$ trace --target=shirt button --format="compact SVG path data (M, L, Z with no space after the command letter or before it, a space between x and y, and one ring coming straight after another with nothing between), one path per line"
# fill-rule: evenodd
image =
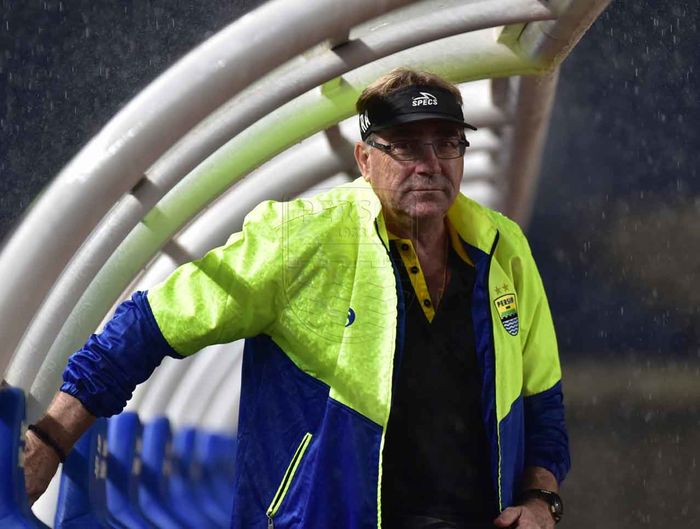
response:
M424 299L423 302L424 306L429 307L431 306L431 301L428 299Z
M412 266L410 269L411 273L416 274L419 272L419 268L416 266Z
M401 246L401 249L404 251L408 251L409 249L409 245L407 243L403 243Z

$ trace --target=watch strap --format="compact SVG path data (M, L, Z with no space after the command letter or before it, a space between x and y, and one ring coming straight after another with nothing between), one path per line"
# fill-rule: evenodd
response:
M564 515L562 498L555 492L544 489L534 488L532 489L527 489L520 494L518 503L522 503L530 499L536 498L537 499L541 499L548 503L550 512L555 522L558 523Z

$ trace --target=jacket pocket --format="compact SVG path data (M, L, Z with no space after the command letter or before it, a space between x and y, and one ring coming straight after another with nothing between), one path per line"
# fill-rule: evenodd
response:
M266 512L268 523L268 529L274 529L274 519L277 514L282 503L294 479L296 473L312 439L312 434L307 432L303 437L292 458L285 472L277 490Z

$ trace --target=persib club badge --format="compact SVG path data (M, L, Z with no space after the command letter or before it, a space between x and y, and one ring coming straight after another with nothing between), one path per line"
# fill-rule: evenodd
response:
M516 297L515 293L509 293L496 298L494 301L496 307L502 324L505 329L510 335L515 336L518 334L519 328L519 322L518 318Z

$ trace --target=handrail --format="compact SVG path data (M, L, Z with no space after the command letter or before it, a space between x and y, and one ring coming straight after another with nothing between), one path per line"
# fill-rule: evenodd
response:
M211 402L222 385L229 377L229 372L239 370L243 354L243 340L211 347L207 358L193 364L188 371L187 376L181 379L165 409L165 413L170 419L175 428L186 426L199 426ZM238 402L230 402L232 408Z
M199 423L200 427L206 431L217 431L217 432L234 434L236 433L239 420L240 398L243 356L241 355L231 369L215 393Z
M452 7L435 13L425 13L414 19L400 21L379 30L360 32L352 41L333 49L292 60L279 71L261 80L227 104L183 139L150 169L131 195L123 199L82 247L59 280L32 322L17 350L17 362L13 362L7 377L18 387L28 387L41 365L31 358L36 350L45 352L89 282L127 234L141 219L149 207L153 206L172 186L223 143L282 104L305 92L346 72L352 68L434 39L515 22L526 22L551 18L550 10L537 0L505 0L498 2L487 0ZM501 117L494 113L485 122L497 122Z
M0 365L5 366L10 360L14 340L19 340L23 331L29 329L19 348L7 379L17 377L25 384L32 383L30 403L45 404L47 397L55 388L56 376L69 353L94 329L95 319L101 311L105 311L150 258L198 211L204 208L228 186L276 153L304 137L347 116L351 101L370 77L367 72L374 71L373 78L392 66L406 64L431 69L454 81L553 71L609 0L553 0L546 5L538 0L508 0L497 2L485 1L469 3L473 15L476 4L480 4L480 17L473 17L466 23L484 22L483 11L498 5L500 20L507 19L503 4L507 1L522 8L527 5L539 9L539 14L523 25L517 37L496 42L494 31L478 31L434 41L441 32L456 31L452 18L438 15L432 18L442 20L442 26L431 27L418 25L412 35L427 39L426 43L411 50L397 53L366 66L361 65L395 46L401 50L407 41L397 29L415 24L415 20L392 23L384 31L376 31L368 25L355 30L356 39L346 25L340 31L336 26L329 39L342 43L327 53L317 49L297 59L291 60L276 71L252 85L187 135L168 152L163 149L151 160L156 162L138 184L104 220L100 227L85 243L81 252L73 256L73 263L81 263L78 257L91 254L98 257L86 267L80 265L63 267L72 254L64 252L52 261L55 240L47 244L50 265L38 267L39 280L34 282L28 299L32 309L9 310L9 300L0 284L0 331L3 335L3 346L10 347L0 355ZM542 133L518 151L510 151L511 162L506 174L512 182L506 201L507 207L515 209L522 205L525 219L530 205L543 143L551 100L555 84L551 82L548 89L535 94L534 101L541 97L547 104L547 112L532 119ZM86 157L78 164L79 155L60 175L69 186L74 183L67 175L69 168L105 171L110 186L116 157L129 154L133 137L153 132L154 123L162 123L148 114L137 125L117 136L102 139L114 142L100 144L93 155L108 147L100 156ZM268 117L244 131L246 119L256 119L252 104L246 118L237 120L231 105L242 102L259 103L257 110L282 103L312 82L324 83L321 94L305 94L286 104L272 115L291 123L291 133L284 135L270 127ZM236 126L241 127L240 135L210 156L179 183L175 183L223 141L222 131L234 131ZM455 64L448 51L455 42L469 41L474 45L465 50L461 57L465 64ZM88 234L106 211L103 203L97 203L99 212L82 215L93 223L76 234L78 239ZM0 255L0 273L7 260L8 250L27 224L34 218L32 211ZM353 67L360 67L331 83L312 76L330 72L340 67L342 73ZM256 135L268 143L256 153L235 153L229 148L232 144L238 148L253 147ZM519 107L514 114L516 121L515 132L534 115L525 107ZM519 158L530 163L524 179L516 180L512 169ZM279 79L290 81L289 88L276 98L265 94L265 87L279 88ZM286 112L300 100L310 115L295 118ZM97 189L91 180L96 173L83 172L86 191L95 193ZM232 177L225 176L223 185L213 182L211 175L229 169ZM44 351L54 335L58 334L43 365L37 351ZM309 66L298 79L293 68L308 61L318 69ZM41 244L28 244L26 255L41 254ZM374 37L388 46L382 51L367 45ZM133 159L137 166L152 154L146 149ZM46 301L29 327L26 323L42 300ZM191 120L187 129L167 129L177 137L198 122ZM156 203L156 207L126 236L130 228ZM548 6L560 16L556 21L540 21L551 16ZM39 204L56 188L62 193L67 189L52 185ZM323 71L316 62L319 56L328 61ZM9 329L14 325L13 334L6 340L5 326ZM220 99L211 111L229 96L219 92ZM45 291L52 286L56 287L49 297L45 299ZM145 93L168 75L169 71L150 86ZM64 273L58 283L52 283L62 269ZM521 81L525 87L534 85L527 78ZM191 116L186 112L177 119L189 120ZM4 313L17 318L7 323ZM107 286L99 284L102 279L114 283ZM494 124L504 118L493 114ZM119 114L105 129L118 122ZM20 291L11 287L4 289L11 293ZM125 241L115 250L116 245L123 237ZM6 284L16 285L11 276ZM73 251L80 242L72 241ZM396 1L382 4L408 4ZM88 147L102 137L101 133ZM319 99L312 103L310 95ZM391 40L392 34L401 41ZM482 27L492 27L492 21ZM77 305L78 295L84 292ZM465 25L465 19L456 23ZM351 42L341 42L349 37ZM418 18L430 19L429 15Z
M59 382L60 372L58 367L64 363L67 355L81 345L84 337L91 333L131 279L186 222L229 186L271 157L308 136L353 114L354 102L361 88L389 69L401 65L423 68L430 64L432 70L455 82L477 79L489 73L504 75L534 71L531 65L525 63L507 47L496 44L496 34L483 30L436 41L399 53L350 72L334 90L325 92L313 91L299 97L262 119L234 138L180 182L145 218L129 235L96 276L69 317L50 349L47 358L31 388L31 394L36 396L38 402L46 402Z
M365 20L407 4L409 0L282 0L272 0L228 26L191 52L153 82L113 118L80 152L56 178L38 200L7 242L0 256L0 329L1 343L0 369L3 373L30 320L52 286L76 251L104 215L120 198L137 184L149 167L188 131L232 96L276 67L324 40L333 38Z

